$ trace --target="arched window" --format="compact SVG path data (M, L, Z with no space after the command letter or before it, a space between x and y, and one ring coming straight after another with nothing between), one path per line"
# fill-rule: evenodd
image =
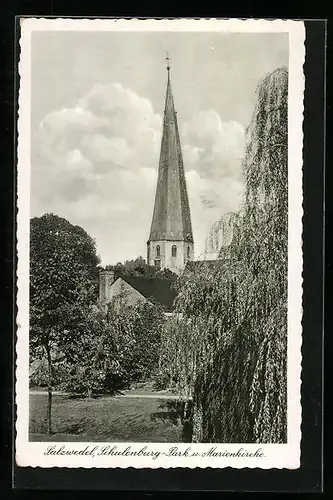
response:
M156 247L156 256L159 257L160 257L160 247L158 244Z
M189 260L190 256L190 248L188 245L187 250L187 257Z
M177 249L176 245L173 245L172 248L172 257L176 257L177 255Z

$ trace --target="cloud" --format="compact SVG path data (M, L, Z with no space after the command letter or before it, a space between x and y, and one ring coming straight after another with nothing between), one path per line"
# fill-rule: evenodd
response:
M235 121L223 122L219 114L213 110L202 111L193 117L191 121L185 123L182 130L185 143L184 152L191 166L197 170L204 177L219 179L226 176L238 177L240 173L240 161L244 154L245 132L242 126Z
M210 230L214 223L220 219L223 214L230 212L237 211L241 202L243 193L243 183L239 180L230 177L224 177L222 181L206 177L202 177L199 172L191 169L186 175L188 189L190 197L190 203L196 254L198 257L202 256L206 248L206 240Z
M241 168L241 162L244 154L245 140L245 132L242 126L235 121L223 122L219 114L213 110L206 110L198 113L188 122L183 125L182 130L184 149L184 159L190 170L187 175L188 191L192 193L191 202L192 216L195 221L194 228L194 239L198 242L197 249L199 256L204 251L205 243L209 230L216 221L220 219L223 214L238 210L243 194L243 182Z
M162 124L161 116L155 113L150 101L118 83L95 85L87 95L79 99L75 107L57 110L46 115L33 137L32 150L32 214L37 215L52 211L83 227L95 238L103 263L110 263L145 255L152 214L155 193ZM197 253L202 252L206 235L211 224L226 211L237 209L242 189L240 174L240 161L244 147L244 129L236 122L223 122L217 111L209 110L199 113L181 127L181 138Z

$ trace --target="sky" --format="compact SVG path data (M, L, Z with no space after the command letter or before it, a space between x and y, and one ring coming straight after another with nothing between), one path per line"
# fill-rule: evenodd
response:
M238 210L244 188L240 165L244 154L246 128L250 123L256 100L256 89L261 79L276 68L288 65L288 34L267 33L115 32L52 32L32 33L31 69L31 217L52 212L82 227L94 238L102 264L113 264L141 256L146 257L146 244L150 229L156 187L167 76L165 56L168 51L171 61L171 80L180 134L192 221L196 258L202 258L209 229L224 214Z

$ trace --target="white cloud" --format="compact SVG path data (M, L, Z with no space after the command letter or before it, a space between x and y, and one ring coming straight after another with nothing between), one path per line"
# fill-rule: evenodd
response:
M66 168L67 167L73 171L77 171L80 175L84 175L88 173L93 171L93 165L82 153L80 149L75 148L75 149L68 151L65 157Z
M162 123L161 117L155 113L150 101L118 83L104 85L97 85L71 109L61 109L46 115L39 128L37 138L33 143L32 166L32 215L40 215L45 212L52 211L83 227L96 239L98 250L105 264L145 255L154 201ZM205 238L211 224L225 212L237 209L242 189L240 174L240 161L244 147L244 130L237 122L224 123L216 111L210 110L200 112L181 127L184 160L192 215L192 222L197 253L203 252Z
M119 83L104 85L96 85L88 94L80 100L79 105L81 108L90 110L95 116L107 121L107 126L105 131L109 137L116 136L124 138L130 146L135 148L142 140L151 139L155 148L156 134L158 137L161 126L161 117L157 114L155 114L151 103L148 99L139 96L131 90L125 88Z
M217 111L211 110L198 112L189 122L184 124L182 128L184 159L189 166L191 170L187 172L187 179L188 189L191 200L191 207L194 230L194 238L196 243L197 255L201 255L205 248L205 240L212 225L225 213L238 210L243 192L243 184L241 172L241 161L244 154L245 138L245 132L242 126L235 121L223 122Z
M184 124L182 129L185 146L184 151L193 167L204 177L219 178L226 176L238 177L240 173L240 161L244 154L245 132L242 126L235 121L223 122L219 114L213 110L199 112L192 120Z
M50 113L44 118L40 125L41 128L52 129L53 134L58 133L62 135L66 131L72 132L75 131L80 131L82 132L91 130L92 128L97 129L107 126L107 122L105 118L96 116L92 111L84 107L69 108L71 109L66 108Z

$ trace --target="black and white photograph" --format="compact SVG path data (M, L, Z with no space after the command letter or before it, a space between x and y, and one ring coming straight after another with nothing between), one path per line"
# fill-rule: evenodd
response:
M18 145L18 322L16 399L18 407L16 451L18 463L26 466L103 467L299 467L301 408L300 402L302 269L302 111L304 40L303 23L295 21L187 20L111 20L31 19L21 22L21 38Z

